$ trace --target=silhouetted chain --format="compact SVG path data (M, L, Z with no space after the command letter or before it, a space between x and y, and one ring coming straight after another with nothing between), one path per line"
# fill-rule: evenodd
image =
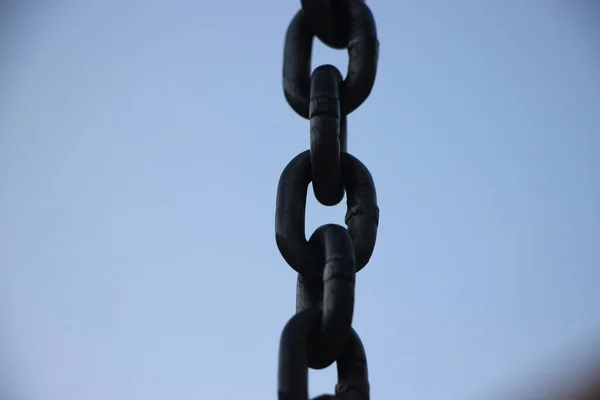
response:
M310 149L299 154L286 167L280 177L277 194L275 231L278 249L286 261L298 274L296 294L296 314L284 327L279 348L278 391L280 400L308 400L308 369L323 369L336 362L338 373L335 395L323 395L313 399L370 400L366 356L361 340L352 327L354 304L355 276L368 262L375 246L379 217L375 187L370 172L358 159L346 152L346 116L359 107L371 93L376 75L379 43L372 13L363 0L301 0L302 8L291 21L287 31L284 48L283 87L286 101L297 114L310 120ZM330 223L319 227L307 241L305 234L305 212L308 187L312 181L316 200L327 206L338 205L346 193L347 200L346 227ZM344 80L339 70L331 65L320 66L311 73L312 44L315 36L332 48L348 48L349 59L347 76Z

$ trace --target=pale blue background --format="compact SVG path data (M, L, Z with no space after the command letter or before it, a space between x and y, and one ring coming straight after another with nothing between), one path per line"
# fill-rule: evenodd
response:
M300 5L297 0L152 1L31 2L10 10L2 25L0 119L0 310L3 384L14 392L4 398L46 400L275 399L278 342L281 329L294 312L295 275L279 255L274 242L275 193L279 174L291 158L308 147L308 122L294 115L283 99L280 79L285 28ZM380 67L374 91L363 107L349 118L349 150L369 167L377 184L381 213L378 243L371 262L358 276L355 326L367 349L373 399L461 400L485 398L498 387L516 381L590 339L600 324L600 248L600 31L598 7L593 1L433 1L371 0L381 41ZM344 205L325 210L309 194L307 234L324 222L343 222ZM335 368L311 374L310 395L333 391ZM317 45L314 65L329 62L346 71L346 54Z

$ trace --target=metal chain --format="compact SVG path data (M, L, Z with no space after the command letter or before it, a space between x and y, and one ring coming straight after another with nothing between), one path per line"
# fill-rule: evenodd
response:
M296 293L296 312L283 329L279 346L278 389L279 400L308 400L308 369L324 369L337 362L338 380L334 395L322 395L312 400L370 400L366 355L361 340L352 327L356 273L368 263L375 246L379 217L375 187L370 172L359 160L347 152L346 117L365 101L373 88L377 67L379 43L372 13L363 0L301 0L302 8L291 21L285 38L283 72L283 87L286 100L295 112L310 121L310 149L299 154L286 167L280 177L277 193L275 230L278 249L285 260L298 273ZM330 223L319 227L307 241L305 234L305 212L308 187L312 181L315 198L326 207L340 203L345 193L347 197L346 227ZM337 68L331 65L320 66L311 73L312 44L315 37L332 48L347 48L349 57L348 72L345 80Z

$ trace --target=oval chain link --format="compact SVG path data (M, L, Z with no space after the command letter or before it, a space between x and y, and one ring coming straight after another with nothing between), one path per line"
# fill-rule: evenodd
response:
M342 114L347 115L357 109L369 96L374 85L377 69L379 45L376 28L373 16L368 6L358 0L347 0L349 39L346 47L348 51L349 58L347 75L342 84L340 96ZM312 53L312 43L315 36L308 23L301 9L292 20L287 31L284 46L283 81L283 88L286 100L293 110L303 118L309 118L310 84Z

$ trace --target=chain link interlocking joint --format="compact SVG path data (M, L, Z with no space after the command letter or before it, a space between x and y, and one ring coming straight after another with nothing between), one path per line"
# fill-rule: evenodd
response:
M371 93L375 81L379 47L375 23L369 7L361 0L301 0L302 8L291 21L285 37L283 68L283 90L287 102L296 113L310 121L310 149L299 154L288 164L281 175L277 191L275 228L277 246L284 259L298 274L296 292L296 312L283 329L279 346L278 389L279 400L308 400L308 369L325 369L335 362L337 366L338 380L334 395L322 395L312 400L369 400L370 396L365 350L360 338L352 326L356 274L368 263L375 245L379 219L376 192L371 174L359 160L347 152L346 120L348 115L359 107ZM316 199L326 207L341 203L345 193L347 200L346 227L330 223L319 227L307 241L305 233L305 212L308 188L311 181ZM332 65L323 65L311 72L312 45L315 36L330 47L349 50L348 73L344 79L339 70Z

